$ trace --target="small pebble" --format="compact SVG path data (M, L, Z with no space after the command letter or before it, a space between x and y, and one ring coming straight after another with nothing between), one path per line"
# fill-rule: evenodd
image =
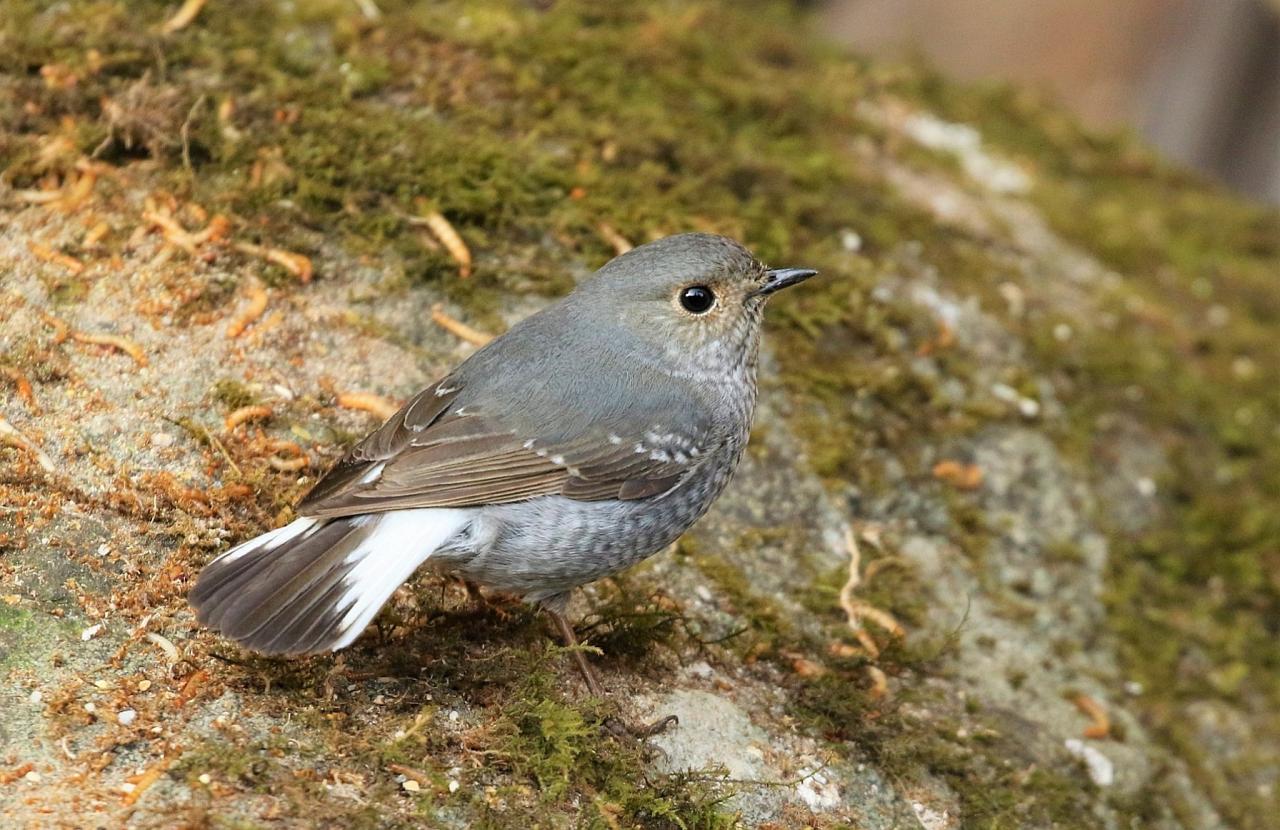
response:
M862 237L856 232L850 229L846 229L841 232L840 240L842 248L847 252L852 253L856 253L861 250L863 243Z
M711 602L713 598L712 593L708 587L700 584L701 585L696 586L695 591L696 595L704 602Z
M1064 743L1066 750L1084 763L1090 779L1099 787L1106 787L1112 785L1115 780L1115 770L1114 765L1109 758L1093 746L1086 744L1081 739L1067 739Z
M992 394L999 400L1009 403L1014 403L1021 397L1015 389L1007 384L1001 383L992 384L991 390Z
M99 623L84 629L81 633L81 640L87 642L97 635L103 627L103 624Z
M136 784L129 782L125 782L120 785L120 789L122 793L129 794L136 790Z
M39 783L42 779L40 775L33 770L28 772L24 776L24 780L25 780L31 783Z
M152 446L156 448L167 448L172 446L175 442L175 437L171 434L163 432L156 432L151 435L150 440Z
M132 709L124 709L117 713L117 721L120 725L127 726L131 725L137 719L137 712Z
M1157 485L1150 477L1142 477L1136 481L1135 486L1140 495L1149 498L1155 495L1157 491Z
M408 792L415 793L420 791L421 787L417 781L413 779L406 779L402 784L403 789Z
M203 785L209 785L211 782L211 777L208 773L204 773L199 776L197 780Z
M1067 342L1072 338L1074 333L1072 327L1065 323L1057 323L1053 329L1053 335L1056 340L1060 342Z
M449 713L448 718L450 722L455 722L459 721L460 717L460 713L456 710L451 710Z
M450 780L448 783L448 789L451 794L457 792L460 787L459 781L455 780Z
M89 702L84 705L83 710L90 714L94 714L96 711L96 706L94 702Z
M150 689L152 685L151 681L148 679L144 679L138 683L137 688L139 692L144 692Z
M43 697L41 690L34 690L30 695L29 699L32 704L37 704L41 702Z

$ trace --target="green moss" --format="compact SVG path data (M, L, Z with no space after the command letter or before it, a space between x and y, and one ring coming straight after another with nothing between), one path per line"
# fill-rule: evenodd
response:
M311 753L286 740L241 744L230 738L214 736L182 753L166 773L171 778L183 781L193 792L189 819L210 827L223 828L259 826L251 820L228 811L225 798L214 798L199 778L206 774L221 787L231 787L238 791L273 796L277 817L299 819L323 814L333 825L368 830L375 828L408 826L389 815L390 811L378 808L375 804L332 798L321 778L300 764L300 755Z
M704 550L693 540L685 536L678 542L677 555L687 560L701 571L716 587L716 594L726 601L731 612L745 621L747 629L728 641L740 654L757 655L773 652L782 639L795 639L796 633L794 627L775 601L756 590L743 571L726 558Z
M211 389L211 394L214 400L221 404L226 410L230 411L259 403L259 397L243 383L233 378L223 378L215 382Z
M900 82L898 90L952 119L980 124L986 140L1034 171L1033 199L1056 231L1115 269L1122 279L1096 291L1098 325L1084 328L1065 344L1050 336L1055 320L1010 321L1033 347L1031 357L1043 370L1060 376L1070 419L1059 442L1082 462L1106 465L1108 449L1095 433L1099 419L1131 418L1150 431L1168 459L1154 522L1136 535L1120 526L1112 530L1108 601L1110 627L1120 640L1126 672L1150 690L1140 702L1155 729L1182 754L1191 744L1176 714L1185 701L1227 696L1251 709L1254 726L1280 735L1280 663L1274 620L1280 619L1280 583L1274 579L1280 535L1273 494L1280 491L1280 450L1273 436L1280 425L1280 401L1272 392L1280 382L1280 354L1274 346L1280 311L1273 288L1280 265L1280 214L1249 203L1167 165L1127 135L1097 135L1034 96L1004 88L957 89L926 73ZM1244 787L1230 785L1197 762L1191 772L1212 793L1217 808L1239 827L1263 827L1275 804ZM1204 655L1212 666L1202 673L1183 670L1188 650Z
M628 591L626 583L622 582L624 590L595 605L591 614L578 629L579 640L601 650L604 659L621 663L628 672L642 669L642 661L659 649L671 654L678 654L694 639L689 630L688 620L680 613L672 609L655 597L639 601Z
M0 606L0 629L12 631L19 631L28 630L32 625L32 613L26 610L5 604Z
M56 650L77 632L75 623L66 619L61 619L35 614L27 609L0 603L0 673L32 669L42 666Z
M478 736L469 739L469 752L483 751L493 765L510 773L517 782L528 781L528 787L508 786L503 789L508 806L500 810L477 795L470 806L481 815L478 826L508 827L514 809L533 824L555 824L563 820L563 806L568 800L583 804L582 826L607 827L620 820L624 826L663 828L716 828L732 826L732 815L721 809L728 790L700 776L656 774L649 768L646 750L640 743L609 738L600 727L609 710L607 702L569 703L559 691L565 686L560 672L572 670L564 649L542 646L509 651L504 661L484 660L481 667L499 666L502 682L487 686L498 698L491 701L493 716ZM443 776L434 759L451 748L451 739L432 726L436 707L427 706L407 717L400 737L376 749L380 764L401 763L441 776L440 791L445 791Z

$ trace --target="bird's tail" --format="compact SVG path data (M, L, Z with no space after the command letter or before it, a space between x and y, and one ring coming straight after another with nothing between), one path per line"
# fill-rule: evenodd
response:
M245 542L218 557L203 569L189 597L200 621L250 649L267 654L308 654L341 649L355 640L395 590L450 537L463 528L470 519L465 511L450 509L411 509L336 518L300 518L288 525Z

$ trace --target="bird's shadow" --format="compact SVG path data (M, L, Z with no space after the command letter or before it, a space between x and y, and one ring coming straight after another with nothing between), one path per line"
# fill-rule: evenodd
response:
M282 701L300 695L325 704L360 694L381 695L385 706L411 710L427 701L454 695L483 706L511 688L526 683L532 672L571 672L549 620L535 608L511 597L477 595L454 583L431 580L414 585L407 602L390 604L357 642L343 652L302 658L270 657L243 652L214 655L240 668L240 691L252 691ZM680 655L698 640L690 637L685 618L659 599L615 585L576 626L581 640L603 651L590 659L623 671L640 671L655 658L680 662Z

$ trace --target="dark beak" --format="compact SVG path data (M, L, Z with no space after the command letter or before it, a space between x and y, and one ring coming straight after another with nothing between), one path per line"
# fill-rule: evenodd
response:
M766 280L763 286L755 292L757 296L767 296L779 290L802 282L817 274L816 270L800 268L782 268L766 270Z

